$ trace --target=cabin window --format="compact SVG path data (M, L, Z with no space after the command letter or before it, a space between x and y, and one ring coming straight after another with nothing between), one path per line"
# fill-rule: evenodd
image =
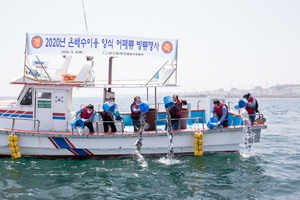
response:
M32 88L28 89L21 102L21 105L32 105L32 89L30 89Z
M38 95L38 99L51 99L52 97L52 93L50 92L39 92Z

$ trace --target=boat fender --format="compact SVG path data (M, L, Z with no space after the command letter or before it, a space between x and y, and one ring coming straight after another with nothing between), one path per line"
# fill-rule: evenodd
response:
M17 152L16 155L17 153L17 158L21 158L21 152Z
M13 145L14 147L18 147L19 145L18 146L18 141L13 142L14 144Z
M11 158L13 159L17 159L17 153L13 153L12 155L11 153Z
M19 147L15 147L15 152L17 152L15 153L20 152L20 148Z
M8 145L10 147L14 147L14 142L9 142Z
M9 135L8 137L8 141L10 141L10 142L14 141L14 139L13 135Z
M203 133L199 132L196 132L194 135L194 155L197 156L203 156Z
M13 147L11 147L10 150L11 154L16 153L16 149Z
M17 135L13 135L13 141L18 141L18 136Z
M14 159L21 158L21 154L18 142L18 136L16 135L9 135L8 138L9 141L8 145L10 148L11 158Z

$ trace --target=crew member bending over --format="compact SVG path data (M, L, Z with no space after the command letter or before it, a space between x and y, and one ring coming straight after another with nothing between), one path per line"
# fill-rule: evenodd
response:
M218 126L221 125L223 125L223 127L227 127L228 125L228 106L226 104L222 103L217 99L216 98L213 102L214 106L211 112L211 117L215 116L218 120Z
M94 106L91 104L90 104L76 112L76 116L79 116L82 120L83 122L84 120L84 125L87 126L90 132L90 133L94 133L93 122L92 124L95 115L96 113L94 109Z

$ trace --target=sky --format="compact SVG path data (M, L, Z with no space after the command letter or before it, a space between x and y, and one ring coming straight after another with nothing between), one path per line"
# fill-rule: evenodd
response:
M73 34L86 34L114 35L153 38L178 39L178 80L181 87L168 89L165 91L174 92L197 92L222 89L229 90L233 87L240 89L249 89L259 85L264 88L279 84L300 84L299 72L300 56L300 1L296 0L196 0L141 0L84 0L88 32L86 28L81 0L16 0L12 1L0 0L0 24L1 52L0 57L2 72L0 76L1 81L0 96L17 96L22 86L8 84L13 78L22 74L24 59L26 33ZM125 77L135 74L139 76L150 76L147 70L137 68L126 70L130 63L122 62L122 58L117 58L115 62L122 67L114 74ZM107 70L101 68L105 61L99 59L100 78L107 75ZM147 60L145 67L157 70L161 65L152 66Z

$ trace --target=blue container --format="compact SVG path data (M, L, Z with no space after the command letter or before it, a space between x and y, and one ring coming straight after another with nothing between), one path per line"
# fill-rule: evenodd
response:
M84 122L80 119L76 119L72 121L71 125L74 129L75 128L78 126L84 128Z
M240 99L238 103L239 107L241 108L245 108L246 106L246 102L242 99Z
M115 117L120 117L121 115L119 111L118 111L115 113Z
M208 128L211 129L212 129L217 125L218 121L216 118L212 117L211 117L208 122L207 125Z
M147 101L142 101L142 102L139 106L140 111L143 112L148 112L149 110L149 102Z
M94 121L97 122L95 121L100 121L100 115L98 114L97 113L94 117L93 121Z
M113 105L109 103L104 103L102 106L103 110L107 112L109 112L109 111L113 113L115 110L115 105Z
M245 108L246 106L246 102L242 99L240 99L234 106L235 109L238 110L241 108Z
M174 103L171 97L170 96L166 96L163 98L165 106L168 108L172 108L174 105Z

